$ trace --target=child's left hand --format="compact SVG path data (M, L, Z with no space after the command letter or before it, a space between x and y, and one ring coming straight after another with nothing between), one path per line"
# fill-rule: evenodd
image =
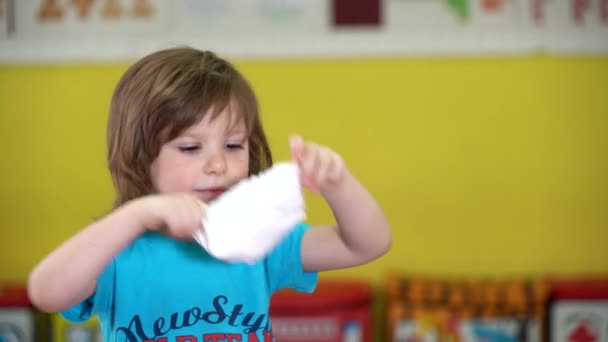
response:
M290 137L289 141L290 147L293 158L300 170L300 177L303 184L307 189L313 192L321 192L336 184L340 183L344 177L346 168L342 157L332 150L327 147L318 145L311 142L306 142L298 135Z

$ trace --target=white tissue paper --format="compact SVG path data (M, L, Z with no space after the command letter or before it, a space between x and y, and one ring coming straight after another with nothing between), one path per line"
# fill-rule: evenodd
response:
M209 254L224 261L253 263L264 257L300 222L306 218L298 167L294 162L281 162L256 176L250 177L242 181L223 194L208 206L202 229L194 235L195 240L206 249Z

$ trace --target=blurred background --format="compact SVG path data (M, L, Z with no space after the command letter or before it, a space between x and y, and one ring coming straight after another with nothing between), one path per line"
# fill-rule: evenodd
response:
M27 326L45 319L31 312L20 288L37 262L75 232L109 210L114 197L105 157L105 129L110 97L119 78L133 61L154 50L180 45L212 50L234 62L251 82L259 98L265 128L277 161L289 159L287 137L294 132L340 151L350 168L379 200L392 226L393 247L385 257L361 267L322 274L321 302L352 290L353 295L334 304L329 313L312 306L305 314L299 311L297 294L284 294L277 317L332 317L339 330L326 326L325 337L299 339L314 341L372 341L391 341L533 341L549 338L555 341L608 341L608 178L608 0L236 0L122 1L0 0L0 143L3 148L0 169L0 214L4 222L0 239L0 280L6 287L0 301L0 322L16 317ZM494 318L495 335L474 335L475 325L443 330L447 316L469 322ZM332 213L320 197L307 194L309 223L332 223ZM68 330L64 322L52 321L54 339L86 338L85 330ZM44 334L19 330L4 335L39 341ZM280 341L298 340L277 323L275 333L288 332ZM277 318L277 322L297 325L309 334L315 329ZM551 308L561 296L569 303L562 309ZM521 325L509 331L513 321Z

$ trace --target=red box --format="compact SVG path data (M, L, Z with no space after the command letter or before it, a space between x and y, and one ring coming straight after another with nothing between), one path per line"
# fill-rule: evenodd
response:
M551 300L549 308L549 333L551 342L601 342L608 341L608 277L592 277L551 280Z
M311 294L300 293L290 290L283 290L276 293L271 300L270 313L273 329L273 334L277 341L288 342L371 342L373 333L372 324L372 305L373 297L371 286L363 282L340 280L320 281L315 292Z
M31 341L46 341L50 340L50 328L48 316L41 313L33 308L27 294L26 286L20 285L12 285L0 285L0 341L30 342Z

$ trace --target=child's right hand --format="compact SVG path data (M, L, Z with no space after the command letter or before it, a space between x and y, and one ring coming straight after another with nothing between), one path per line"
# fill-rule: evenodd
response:
M189 240L193 239L193 234L202 228L202 222L208 206L193 195L181 193L183 194L163 194L146 196L137 200L139 205L142 225L147 229L161 232L163 234L179 240Z

